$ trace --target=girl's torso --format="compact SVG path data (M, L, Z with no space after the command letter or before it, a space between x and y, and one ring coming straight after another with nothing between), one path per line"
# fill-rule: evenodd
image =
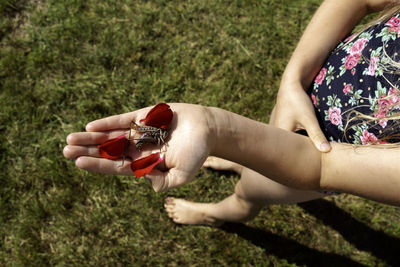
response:
M398 142L400 138L388 140L387 137L400 132L400 125L396 119L387 119L400 111L400 92L398 85L400 83L399 68L395 66L394 62L398 62L400 58L400 17L398 13L387 21L368 28L355 38L349 37L338 45L326 61L309 89L310 96L316 109L316 114L322 130L328 139L332 141L360 144Z

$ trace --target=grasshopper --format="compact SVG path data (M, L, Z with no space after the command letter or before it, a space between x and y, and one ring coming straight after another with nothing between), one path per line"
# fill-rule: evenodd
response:
M142 146L147 143L150 143L159 145L163 145L165 143L168 136L168 132L167 130L151 126L140 126L135 123L136 122L131 121L130 126L131 130L135 130L137 132L143 134L137 139L132 139L133 140L138 140L136 144L136 148L141 151ZM130 131L129 136L129 140L131 140L131 133Z

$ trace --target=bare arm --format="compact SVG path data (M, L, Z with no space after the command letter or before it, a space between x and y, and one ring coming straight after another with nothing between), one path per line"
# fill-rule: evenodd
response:
M330 146L322 132L315 116L314 108L309 97L305 92L331 50L354 28L365 15L372 12L379 11L392 2L397 2L393 0L325 0L315 14L306 29L293 54L284 72L277 98L277 102L271 117L270 123L275 126L290 131L295 131L302 128L306 129L309 136L317 149L323 152L329 152Z
M370 13L382 10L390 4L399 1L393 0L325 0L319 8L308 25L293 54L288 64L283 77L283 81L301 81L304 88L307 88L318 71L331 50L356 26L363 17Z
M170 128L170 136L163 163L147 176L156 191L165 191L192 181L208 155L215 155L239 163L260 173L278 182L295 188L316 190L325 189L351 193L382 202L400 205L400 164L396 161L400 160L400 148L384 149L378 146L364 146L356 148L347 144L332 143L334 149L329 153L320 153L313 145L309 138L240 116L222 109L186 104L170 104L175 115ZM76 160L76 165L80 168L96 172L124 175L133 175L127 159L123 167L120 162L101 158L96 146L115 136L118 136L129 128L130 121L140 119L148 112L149 108L110 117L91 122L87 126L88 132L70 134L67 138L68 145L64 149L64 155L68 158ZM132 145L130 156L133 160L150 151L136 151Z
M345 144L333 143L332 153L322 155L321 167L321 179L320 184L322 188L341 191L361 196L389 204L400 205L400 147L387 147L380 145L373 145L357 147Z
M314 147L309 138L261 123L249 119L217 108L209 108L211 112L210 126L213 137L211 154L239 163L256 171L280 183L301 189L314 190L335 190L341 192L345 192L361 196L381 202L400 205L400 158L400 148L394 148L386 149L381 146L363 146L357 147L347 144L332 143L333 148L330 153L321 153Z
M231 160L256 171L280 183L293 187L304 189L319 189L320 165L320 153L312 144L309 138L262 123L247 118L218 108L209 108L211 116L210 123L211 134L210 135L213 140L211 147L211 155Z

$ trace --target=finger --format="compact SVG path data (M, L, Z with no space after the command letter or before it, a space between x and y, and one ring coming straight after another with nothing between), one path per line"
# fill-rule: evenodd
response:
M100 158L101 157L97 146L82 146L68 145L64 147L63 152L64 156L69 159L74 159L83 156L87 156Z
M155 192L164 192L182 185L192 180L193 176L186 172L182 171L181 171L175 168L173 168L166 172L162 172L159 170L154 170L149 174L148 174L144 177L149 180Z
M108 140L119 136L125 132L123 131L114 131L110 132L84 132L72 133L67 136L66 140L68 145L94 145L101 144Z
M147 107L139 110L127 113L116 115L115 115L97 120L90 122L86 125L86 129L88 132L105 131L116 129L124 129L129 128L131 121L136 121L138 117L139 118L144 118L151 107Z
M167 174L167 172L163 172L159 170L155 169L153 169L149 175L148 173L145 177L150 183L153 188L155 192L163 192L168 190L168 189L165 183L165 178Z
M123 166L121 161L114 161L106 159L90 157L86 156L82 156L77 159L75 163L77 167L88 171L107 174L123 175L132 176L133 174L132 169L131 171L130 165L131 161L125 160Z
M269 124L274 125L275 125L276 121L276 104L271 112L269 122Z
M294 130L296 127L295 123L291 120L283 119L276 118L274 121L274 124L272 124L273 126L289 131L294 131Z
M327 140L320 127L316 118L312 117L313 118L310 118L303 124L306 130L309 137L312 141L314 145L319 151L324 152L329 152L331 149L330 143Z

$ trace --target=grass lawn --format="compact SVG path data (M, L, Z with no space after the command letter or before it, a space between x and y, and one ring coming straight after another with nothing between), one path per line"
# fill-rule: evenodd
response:
M321 0L176 1L88 0L0 0L0 266L122 266L129 265L188 266L252 266L397 266L400 243L400 209L344 194L298 205L266 207L254 221L246 224L227 224L220 228L174 225L163 210L163 201L167 195L198 201L218 201L229 195L239 177L233 173L201 170L195 182L167 193L156 194L143 179L95 174L77 169L72 161L64 159L62 152L68 132L83 131L86 123L97 118L126 112L161 102L185 102L220 107L266 123L273 106L282 72L301 34Z

